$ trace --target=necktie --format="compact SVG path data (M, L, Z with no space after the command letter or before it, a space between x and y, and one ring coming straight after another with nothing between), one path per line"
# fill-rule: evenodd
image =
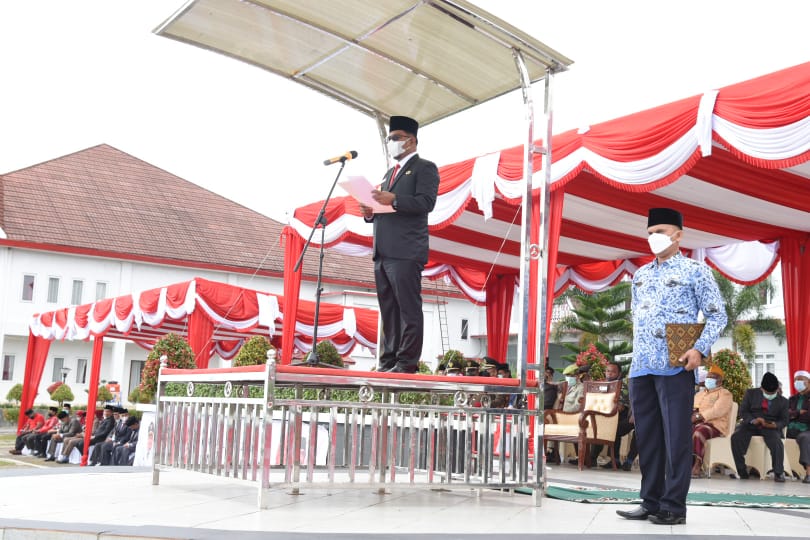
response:
M395 167L389 182L389 192L392 187L396 178L397 175L400 168L400 164L398 162L395 166Z

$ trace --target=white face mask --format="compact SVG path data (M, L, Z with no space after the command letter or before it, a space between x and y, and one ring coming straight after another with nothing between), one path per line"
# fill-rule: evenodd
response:
M405 140L393 141L395 140L389 140L387 143L387 149L390 157L395 158L403 153L405 144Z
M651 250L654 255L657 255L661 253L671 246L673 242L670 237L662 233L653 233L648 236L648 242Z
M567 382L569 387L573 386L575 385L577 381L576 377L570 376L566 376L565 378Z
M804 380L795 380L794 383L794 388L795 388L797 392L803 392L806 388L806 384Z
M707 378L704 383L707 390L711 390L716 388L717 384L717 383L716 379L711 378Z

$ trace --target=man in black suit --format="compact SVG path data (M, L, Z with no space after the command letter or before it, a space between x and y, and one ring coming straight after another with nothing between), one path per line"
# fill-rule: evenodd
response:
M374 247L375 279L382 320L383 338L380 371L415 374L422 350L424 319L422 311L421 275L428 258L428 215L436 203L439 181L438 169L435 164L422 158L416 153L418 124L415 120L404 116L391 116L387 144L389 154L397 163L385 173L380 190L372 191L374 201L393 208L391 213L374 213L371 208L360 204L366 221L374 223Z
M748 449L751 437L757 435L762 436L771 454L775 482L785 482L784 465L784 447L782 431L788 423L788 400L778 393L779 381L772 373L766 372L762 379L760 388L753 388L746 391L740 409L741 422L737 427L731 438L732 451L738 475L741 479L747 479L749 475L744 456ZM760 475L764 475L766 471L759 471Z

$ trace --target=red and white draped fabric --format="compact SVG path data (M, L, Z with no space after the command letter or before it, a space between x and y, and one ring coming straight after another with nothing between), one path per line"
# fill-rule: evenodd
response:
M199 278L189 281L78 306L35 315L28 326L30 331L22 405L24 410L34 402L45 364L50 343L54 340L87 340L94 337L94 355L101 352L100 344L104 336L128 339L150 350L157 339L170 332L185 336L194 352L197 367L206 368L213 353L228 361L235 356L244 341L254 335L264 335L277 347L283 347L280 330L288 319L292 321L290 342L304 352L309 351L314 330L314 302L300 301L289 318L281 307L285 305L283 297ZM375 350L377 341L377 310L321 303L318 330L319 339L327 339L334 342L342 354L347 354L358 344ZM282 358L288 363L291 356L291 352Z
M651 259L646 242L646 216L648 208L663 206L681 210L685 219L684 249L689 256L700 258L737 283L751 284L765 278L780 260L792 277L796 271L784 265L799 264L800 255L787 259L782 245L787 238L804 246L810 233L810 62L795 67L583 129L559 134L552 139L551 194L560 197L560 214L550 216L554 236L548 259L557 261L549 271L549 285L557 294L572 284L591 292L614 284ZM523 187L522 146L440 167L441 179L436 207L430 216L430 260L424 276L444 276L455 282L473 302L487 304L488 281L510 274L517 276L520 259L520 204ZM347 254L369 254L372 246L372 226L363 221L357 203L348 197L334 198L327 207L326 246ZM790 337L795 332L806 332L788 314L786 323L790 348L790 369L810 368L810 345L801 345ZM297 209L290 225L300 237L307 237L322 203L318 202ZM810 288L798 285L808 279L805 272L797 272L794 279L785 279L785 295L803 294L797 300L803 305L810 303ZM534 159L534 172L540 173L541 155Z

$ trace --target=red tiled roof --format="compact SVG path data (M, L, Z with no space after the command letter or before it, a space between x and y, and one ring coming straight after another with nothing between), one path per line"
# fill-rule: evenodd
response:
M204 267L215 266L239 272L282 276L284 260L280 236L284 225L110 146L103 144L0 176L0 224L9 241L31 246L75 251L109 257L135 258L170 264ZM331 252L324 258L324 280L374 290L373 265L369 257L353 257ZM305 279L317 276L318 249L309 249L306 255L303 268ZM440 289L451 292L455 289L440 285Z

